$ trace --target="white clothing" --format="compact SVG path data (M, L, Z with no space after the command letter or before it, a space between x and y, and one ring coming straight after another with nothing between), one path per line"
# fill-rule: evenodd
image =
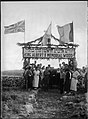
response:
M37 70L38 71L34 70L34 78L33 83L33 87L37 88L39 84L39 76L40 72L41 71Z
M70 89L74 91L77 91L77 86L78 80L77 80L74 78L72 78L71 83L71 88Z
M74 71L76 72L73 72L73 76L71 82L71 88L70 89L74 91L77 91L77 84L78 82L77 77L80 75L78 71Z

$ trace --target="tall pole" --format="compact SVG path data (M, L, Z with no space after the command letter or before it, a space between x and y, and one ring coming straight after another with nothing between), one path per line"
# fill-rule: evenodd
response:
M76 58L76 46L74 52L73 64L73 70L74 68L74 61ZM74 27L73 29L73 43L74 41ZM72 22L73 24L73 21Z
M88 51L88 0L87 2L87 53ZM87 68L88 66L88 53L87 55Z
M24 44L25 42L25 27L24 29ZM24 28L25 26L25 19L24 21Z
M24 21L24 44L25 42L25 19ZM25 67L26 62L26 58L24 58L23 67Z

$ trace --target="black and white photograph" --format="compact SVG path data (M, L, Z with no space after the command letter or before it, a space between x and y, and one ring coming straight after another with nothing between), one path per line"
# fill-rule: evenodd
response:
M1 1L1 118L4 119L40 119L44 118L49 119L55 118L60 119L87 119L88 115L88 94L87 90L88 78L88 41L87 37L88 31L88 5L87 1Z

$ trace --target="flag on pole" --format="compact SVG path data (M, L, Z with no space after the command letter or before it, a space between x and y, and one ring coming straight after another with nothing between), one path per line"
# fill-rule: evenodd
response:
M51 24L53 23L50 23L50 24L46 31L45 32L45 33L41 42L41 45L44 46L48 44L51 44Z
M61 27L62 26L57 25L58 32L60 35L60 40L66 43L73 42L73 22L68 24L67 24Z
M20 21L14 24L8 26L4 26L5 29L4 34L13 33L21 32L25 32L25 20L21 20L23 21Z

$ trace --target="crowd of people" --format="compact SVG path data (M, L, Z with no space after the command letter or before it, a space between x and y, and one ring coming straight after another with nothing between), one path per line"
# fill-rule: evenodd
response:
M49 65L46 67L41 65L43 64L39 63L41 64L36 64L36 62L34 62L34 64L27 65L24 69L24 74L23 74L25 81L25 86L26 90L33 90L31 89L35 90L39 89L39 88L45 91L48 91L48 89L53 87L53 85L56 85L61 94L69 93L74 92L74 93L83 88L85 91L86 93L87 91L87 69L86 67L82 67L82 69L79 69L75 67L72 70L67 63L66 65L64 61L62 64L60 64L58 69L55 69Z

